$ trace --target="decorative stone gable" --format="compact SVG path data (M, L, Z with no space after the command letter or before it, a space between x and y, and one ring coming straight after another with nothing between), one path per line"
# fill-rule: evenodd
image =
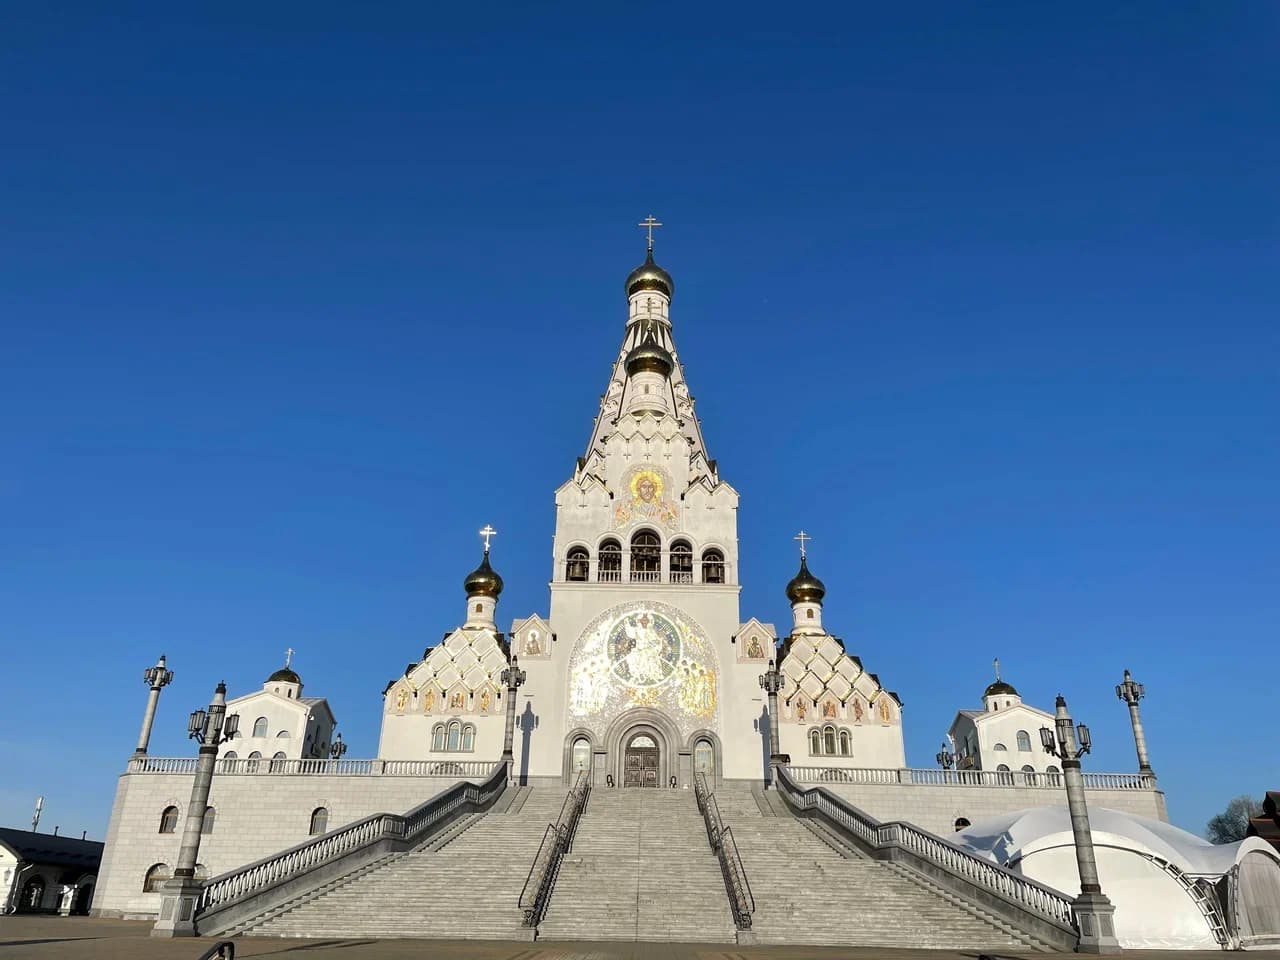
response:
M536 614L522 620L518 620L513 623L511 631L511 648L516 651L521 661L526 662L530 660L550 659L555 638L547 621Z
M393 683L387 690L384 712L397 714L414 713L436 714L493 713L498 705L501 672L508 664L507 654L498 634L484 628L461 628L452 633L439 645L428 651L424 660L410 669L405 677Z
M865 671L858 659L845 653L842 643L833 636L794 636L788 639L780 669L784 677L781 694L783 701L782 719L806 724L821 720L847 720L857 723L896 722L899 717L899 704L895 694L882 688L874 674Z

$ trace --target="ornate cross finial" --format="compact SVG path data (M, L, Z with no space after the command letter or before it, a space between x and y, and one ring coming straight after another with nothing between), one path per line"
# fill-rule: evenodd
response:
M645 220L638 224L639 227L647 230L648 251L651 255L653 248L653 230L664 225L650 214Z
M793 539L799 542L800 548L801 559L805 560L807 556L807 542L813 539L802 530Z
M296 652L291 647L286 649L286 657L285 666L286 668L290 667L292 655Z
M993 659L993 664L996 676L997 681L1001 680L999 658Z
M497 531L490 525L486 524L487 525L478 532L484 540L484 549L486 554L490 551L490 538L496 535Z

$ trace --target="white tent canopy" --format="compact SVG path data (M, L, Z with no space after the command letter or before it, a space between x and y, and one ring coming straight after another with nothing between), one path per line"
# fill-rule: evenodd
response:
M1280 859L1265 842L1253 837L1235 844L1215 845L1165 822L1095 806L1089 813L1102 888L1116 907L1116 932L1122 946L1131 948L1210 949L1221 947L1222 932L1233 946L1237 936L1247 944L1280 932ZM1080 891L1069 813L1065 806L1049 806L1014 812L976 822L949 839L971 851L1075 897ZM1224 912L1219 908L1214 889L1224 894L1230 908Z

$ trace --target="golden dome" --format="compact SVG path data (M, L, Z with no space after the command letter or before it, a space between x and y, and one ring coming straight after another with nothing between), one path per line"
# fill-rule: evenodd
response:
M626 292L628 297L637 292L649 290L660 292L670 299L673 297L674 283L670 275L662 268L655 263L650 249L644 263L631 272L626 281Z
M811 602L821 604L825 594L825 586L822 581L811 574L807 567L807 560L802 557L800 569L796 576L787 584L786 593L789 600L793 605L803 602Z
M628 376L643 372L656 372L665 377L670 375L674 367L674 361L671 355L656 339L651 330L641 343L637 344L625 357L625 366Z
M467 597L484 596L497 598L503 589L503 581L500 575L490 567L488 551L486 549L480 566L469 574L464 581L464 587Z

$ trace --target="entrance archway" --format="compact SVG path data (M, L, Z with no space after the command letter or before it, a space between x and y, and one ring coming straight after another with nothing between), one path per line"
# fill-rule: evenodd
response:
M632 787L655 788L659 786L662 767L661 749L655 737L647 732L635 732L628 737L623 758L623 787Z

